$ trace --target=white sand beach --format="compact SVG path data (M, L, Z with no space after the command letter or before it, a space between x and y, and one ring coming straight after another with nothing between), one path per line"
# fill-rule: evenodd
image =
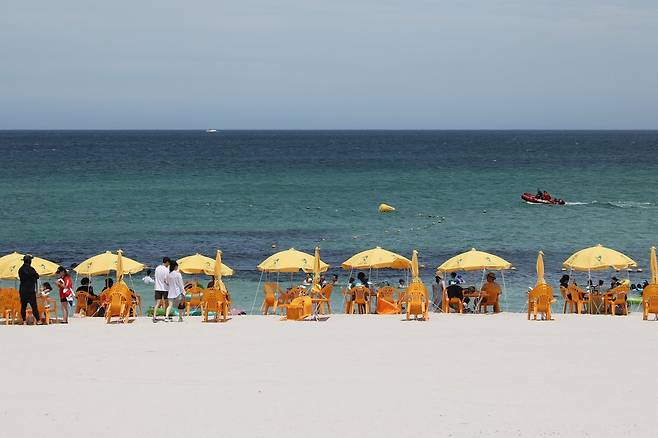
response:
M429 322L404 322L400 316L333 315L325 322L282 322L278 317L242 316L223 324L205 324L193 317L182 323L156 323L144 317L128 325L105 325L101 318L72 319L70 324L44 327L0 326L1 350L0 428L4 436L33 437L43 433L75 437L239 436L252 437L300 436L568 436L655 436L655 402L658 391L658 323L642 321L637 311L628 317L557 315L552 322L527 322L525 314L471 315L432 315Z

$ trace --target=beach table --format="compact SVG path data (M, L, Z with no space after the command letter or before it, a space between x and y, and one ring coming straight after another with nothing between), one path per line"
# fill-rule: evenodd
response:
M474 291L466 292L465 290L464 294L463 294L465 298L469 298L473 299L474 307L473 311L475 312L473 313L479 313L479 304L482 300L484 296L484 293L480 291Z
M588 305L590 314L602 314L603 312L604 294L593 292L589 294Z

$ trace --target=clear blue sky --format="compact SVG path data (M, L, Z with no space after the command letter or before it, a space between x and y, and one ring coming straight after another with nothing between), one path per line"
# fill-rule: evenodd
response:
M658 2L654 0L465 0L461 1L423 0L243 0L175 1L4 0L0 17L0 129L31 128L206 128L233 129L432 128L576 128L609 129L658 128Z

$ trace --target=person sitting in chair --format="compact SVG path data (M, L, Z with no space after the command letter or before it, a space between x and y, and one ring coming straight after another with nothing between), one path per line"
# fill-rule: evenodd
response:
M486 283L482 286L481 291L484 295L480 303L480 307L484 307L485 313L488 305L493 305L495 313L500 311L498 304L498 298L501 293L501 288L497 282L496 284L496 276L494 272L489 272L486 277Z

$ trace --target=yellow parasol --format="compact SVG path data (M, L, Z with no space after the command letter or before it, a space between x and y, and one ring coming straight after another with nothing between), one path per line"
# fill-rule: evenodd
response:
M316 292L320 290L320 265L321 261L320 256L320 248L316 246L314 255L313 272L313 280L312 284L311 291Z
M179 267L179 272L187 274L200 274L215 275L215 268L216 260L197 253L177 260ZM234 272L231 268L223 264L221 266L221 272L222 276L232 276Z
M23 259L24 255L13 251L13 253L0 257L0 279L8 280L9 279L18 279L18 271L24 262ZM45 259L37 257L32 258L31 265L41 277L45 277L55 275L58 265Z
M82 262L74 269L77 274L90 276L107 275L112 271L117 271L118 259L118 255L114 254L109 251L96 255ZM122 255L122 274L133 274L143 270L145 265Z
M117 251L116 272L116 282L119 283L123 282L124 274L123 259L122 255L123 253L122 249Z
M214 280L213 287L217 290L226 291L226 288L222 280L223 271L225 266L222 264L221 259L222 252L218 249L216 252L216 258L214 262L214 272L213 270Z
M411 266L411 261L403 256L376 246L375 248L357 253L341 264L342 268L347 270L368 269L409 269Z
M536 285L538 286L542 284L546 284L544 277L544 262L543 258L544 254L543 251L539 251L538 253L536 265L537 277L537 283Z
M301 270L305 272L313 272L313 266L314 256L291 248L287 250L276 253L272 255L259 264L257 267L260 271L267 272L280 272L293 273ZM329 267L329 265L320 260L320 272L325 272Z
M652 246L650 252L650 257L651 279L651 284L658 284L658 263L656 255L656 250L655 246Z
M566 268L578 271L590 271L608 269L625 269L637 266L636 262L627 256L618 251L598 245L592 247L583 249L575 253L566 260L562 265Z
M512 267L511 263L498 256L488 253L476 250L474 247L471 250L458 255L451 258L437 268L438 271L447 272L460 271L483 270L506 270Z
M411 266L411 270L412 282L421 282L419 274L418 252L414 249L412 253Z

